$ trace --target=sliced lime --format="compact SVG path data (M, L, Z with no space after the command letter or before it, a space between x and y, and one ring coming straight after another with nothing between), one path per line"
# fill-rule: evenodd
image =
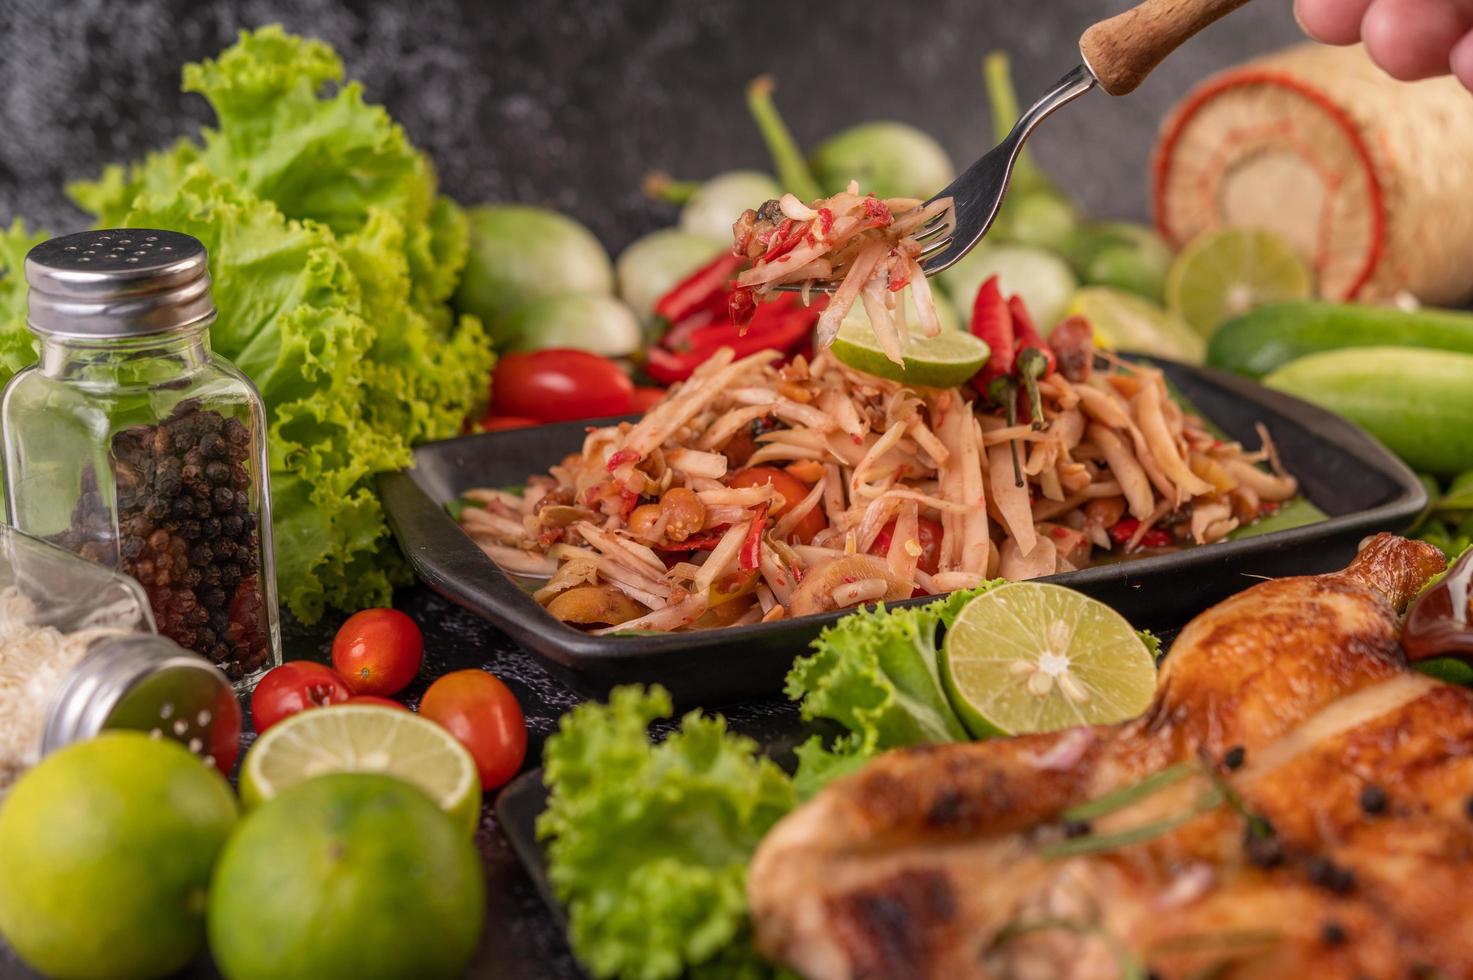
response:
M1068 314L1083 316L1093 325L1098 346L1114 350L1144 353L1199 364L1205 359L1206 343L1189 325L1162 307L1137 295L1111 287L1087 287L1076 292L1067 309Z
M833 354L845 364L861 372L913 385L943 388L964 384L984 365L990 353L987 344L971 334L958 330L943 329L936 337L927 337L912 326L903 364L897 365L886 357L867 322L860 323L846 320L840 329L832 346Z
M968 604L946 635L942 658L943 678L953 706L970 732L978 737L1050 731L1081 725L1113 723L1136 717L1149 705L1156 687L1156 668L1150 651L1125 619L1105 604L1058 585L1029 582L1005 585L985 593Z
M1312 291L1312 275L1306 264L1285 240L1263 229L1229 228L1200 235L1178 254L1168 272L1165 294L1167 305L1206 339L1223 323L1263 304L1309 298Z
M241 799L249 809L293 786L323 774L343 772L374 772L395 776L420 788L466 830L474 831L480 818L481 788L474 759L452 734L437 724L406 711L374 705L336 705L304 711L275 724L255 742L244 761L240 779Z

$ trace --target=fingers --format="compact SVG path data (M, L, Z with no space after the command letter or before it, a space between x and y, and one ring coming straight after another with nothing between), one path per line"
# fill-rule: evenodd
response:
M1373 0L1295 0L1295 15L1302 28L1312 37L1324 43L1336 45L1350 45L1360 40L1362 21Z
M1450 58L1450 66L1455 75L1466 88L1473 92L1473 31L1469 31L1458 43L1454 48Z
M1365 13L1361 26L1361 36L1372 59L1389 74L1401 80L1415 80L1448 73L1453 50L1473 28L1473 10L1458 0L1374 0Z

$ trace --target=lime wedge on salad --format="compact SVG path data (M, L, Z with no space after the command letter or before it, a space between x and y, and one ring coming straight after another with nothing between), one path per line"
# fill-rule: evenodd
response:
M1157 672L1151 652L1124 617L1102 603L1067 588L1044 583L1022 582L997 587L971 601L946 633L942 656L943 680L952 705L967 728L976 738L1050 731L1076 726L1112 723L1136 717L1147 708L1155 692Z
M411 712L373 705L334 705L302 711L275 724L253 744L242 765L239 793L248 809L320 774L347 772L372 772L395 776L421 789L468 832L474 832L480 817L481 788L476 766L468 751L444 728Z
M943 329L936 337L927 337L913 326L902 364L898 365L888 359L879 345L868 322L846 322L840 328L831 348L834 355L849 367L875 376L913 385L943 388L965 384L985 363L990 353L987 343L969 333L959 330Z
M1244 228L1231 228L1205 233L1189 243L1175 259L1168 272L1165 290L1166 304L1206 339L1224 322L1267 303L1310 298L1313 278L1306 264L1286 241L1267 230Z

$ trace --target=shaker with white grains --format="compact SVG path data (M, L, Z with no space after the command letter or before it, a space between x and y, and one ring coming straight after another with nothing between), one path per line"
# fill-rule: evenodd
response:
M0 425L4 428L5 506L10 525L137 579L147 597L159 633L212 662L242 688L281 660L273 561L265 416L261 397L245 374L211 352L209 331L216 319L205 247L188 235L163 230L119 229L80 233L42 242L24 260L29 293L28 325L38 340L39 362L13 376L0 399Z
M0 524L0 800L17 778L46 754L109 729L134 729L177 741L228 774L238 753L242 714L232 684L219 669L156 633L147 599L136 581Z

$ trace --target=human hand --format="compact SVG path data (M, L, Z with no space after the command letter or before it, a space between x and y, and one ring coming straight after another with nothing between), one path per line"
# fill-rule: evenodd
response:
M1406 81L1454 73L1466 88L1473 90L1473 0L1295 0L1295 15L1307 33L1323 43L1344 45L1362 41L1373 60L1393 77Z

